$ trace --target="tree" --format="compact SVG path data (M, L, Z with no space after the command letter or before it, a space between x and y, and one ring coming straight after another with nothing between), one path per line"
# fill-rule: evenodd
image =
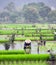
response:
M26 22L30 22L34 23L38 21L38 19L37 21L38 15L36 9L37 8L29 7L24 11L24 15Z
M39 12L40 16L43 17L47 17L51 10L52 9L47 6L46 6L42 8L41 8Z
M55 22L56 24L56 9L55 11L51 11L48 15L48 20L50 23L54 23Z
M4 9L11 12L16 10L15 7L15 6L14 2L10 2Z
M11 15L10 18L10 20L12 23L16 23L17 16L13 15Z

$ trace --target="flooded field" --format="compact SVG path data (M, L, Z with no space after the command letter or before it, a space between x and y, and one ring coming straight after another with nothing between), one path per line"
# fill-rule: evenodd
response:
M55 55L56 53L56 41L47 41L46 44L46 46L39 46L39 51L40 49L39 53L41 54L45 54L48 53L47 50L52 49L52 51ZM14 44L15 42L14 47L14 49L19 50L23 50L24 46L24 41L15 41ZM37 50L38 46L36 41L32 41L31 44L31 54L37 54ZM1 44L0 42L0 50L5 50L4 45L5 44ZM11 44L9 50L12 50Z

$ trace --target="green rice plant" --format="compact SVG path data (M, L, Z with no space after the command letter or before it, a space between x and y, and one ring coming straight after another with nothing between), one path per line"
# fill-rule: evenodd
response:
M54 37L42 37L43 40L52 41L54 40Z
M28 62L25 61L22 63L22 61L20 65L22 64L22 65L32 65L30 64L35 65L49 65L44 61L45 62L41 61L41 62L36 61L38 62L32 61L30 61Z
M26 37L22 37L18 38L15 38L15 41L25 41L26 39Z
M44 51L42 50L47 51L47 48L44 46L40 46L40 51Z
M13 65L17 65L16 61L13 61Z
M25 37L32 37L32 34L25 34Z
M40 37L36 36L38 37L33 37L35 36L31 37L19 37L15 38L14 42L15 41L25 41L26 39L30 39L31 41L40 40ZM51 41L54 40L54 37L42 37L43 40ZM4 43L10 41L7 39L8 40L5 39L0 39L0 43Z
M15 34L22 35L22 31L20 30Z
M9 60L9 65L13 65L14 64L10 61Z
M40 61L39 64L39 65L49 65L44 61L45 62ZM42 63L43 64L41 64L41 63Z
M31 30L33 29L28 29L30 30L27 29L23 31L25 32L23 33L35 33L37 31L35 29Z
M32 41L41 39L38 37L22 37L24 38L20 37L22 38L15 38L15 41L25 41L26 39L30 39Z
M54 40L54 37L47 37L46 41L47 40L51 41Z
M10 41L5 39L0 39L0 43L4 43Z
M48 34L42 34L43 37L54 37L54 34L50 34L52 33Z
M48 54L25 54L19 55L21 54L17 55L0 55L0 61L3 60L3 61L6 60L10 61L8 60L12 61L16 60L23 61L27 61L30 60L28 61L32 60L33 61L40 60L44 61L49 59L50 57L50 55Z
M0 62L0 65L4 65L4 63L2 62Z
M23 50L0 50L0 55L4 55L13 54L25 54L25 51Z
M33 37L40 37L40 34L34 34Z
M40 38L38 37L28 37L28 39L32 40L30 41L40 40Z
M16 33L16 31L14 30L0 30L0 35L10 35L14 33Z
M25 34L25 37L39 37L41 35L39 34L35 34L31 33L33 34Z
M46 29L41 29L41 32L52 32L52 30Z
M4 61L4 65L8 65L9 64L8 61Z

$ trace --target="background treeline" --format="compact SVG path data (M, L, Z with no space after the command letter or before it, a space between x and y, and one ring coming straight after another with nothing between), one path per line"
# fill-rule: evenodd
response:
M14 3L12 2L10 3L6 6L4 8L2 12L0 9L0 23L56 23L56 10L52 10L51 8L47 6L43 3L42 2L36 3L30 3L25 5L21 8L16 7Z

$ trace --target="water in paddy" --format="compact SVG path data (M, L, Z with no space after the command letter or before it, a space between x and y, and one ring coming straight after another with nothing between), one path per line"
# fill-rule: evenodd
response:
M53 49L53 53L56 53L56 42L53 42L53 44L50 40L48 44L47 45L47 42L45 47L43 46L38 47L40 48L39 54L40 52L40 54L43 53L41 54L48 53L47 50L52 48ZM23 50L24 45L24 41L20 42L22 41L15 41L15 43L14 41L15 45L14 49L19 50ZM37 43L36 41L32 41L31 48L31 54L37 54L37 46L38 48ZM0 50L5 50L4 45L2 44L0 44ZM12 50L12 47L10 46L9 50ZM49 44L50 43L52 44Z

